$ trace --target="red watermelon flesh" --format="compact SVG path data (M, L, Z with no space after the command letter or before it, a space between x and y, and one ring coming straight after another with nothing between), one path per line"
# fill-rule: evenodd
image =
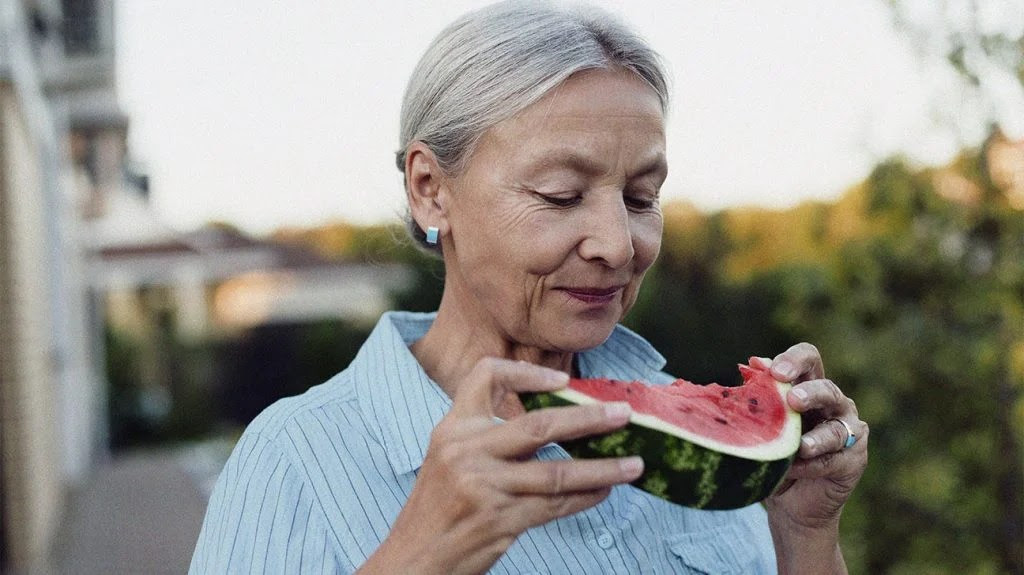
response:
M752 357L749 365L739 365L744 384L735 388L715 384L699 385L680 379L668 385L650 385L640 382L628 382L603 379L571 379L568 387L600 401L627 401L635 413L652 416L678 427L720 443L741 447L758 445L776 438L780 435L787 419L787 411L783 398L776 390L776 384L767 367Z
M749 366L739 365L744 381L742 386L696 385L682 379L668 385L650 385L601 379L574 379L566 388L549 393L524 394L524 406L533 409L563 405L583 405L609 401L626 401L634 408L626 427L608 433L561 442L560 446L573 457L597 458L639 455L644 459L644 473L632 484L651 494L682 505L704 509L733 509L752 504L768 496L785 475L800 444L801 415L787 406L785 398L792 385L776 382L769 372L767 361L751 357Z

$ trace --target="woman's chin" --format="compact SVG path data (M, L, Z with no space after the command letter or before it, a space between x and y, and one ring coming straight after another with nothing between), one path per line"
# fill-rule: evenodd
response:
M557 335L549 340L554 348L562 351L577 352L589 350L599 346L605 342L611 334L617 322L578 321L567 323L559 329Z

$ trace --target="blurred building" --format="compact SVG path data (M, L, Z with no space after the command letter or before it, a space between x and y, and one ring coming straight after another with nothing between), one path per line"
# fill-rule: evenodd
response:
M115 102L112 0L0 0L0 456L0 570L31 570L43 564L60 516L68 488L83 480L105 447L100 357L85 277L86 253L80 240L82 229L80 214L89 210L105 189L123 180L123 153L126 119Z
M133 168L126 143L128 120L116 102L113 0L0 0L0 572L43 570L69 492L87 478L98 462L108 456L111 435L108 398L107 345L112 332L129 333L139 344L133 383L148 397L173 397L173 373L182 369L168 350L179 341L207 341L260 326L301 324L327 319L369 323L390 305L389 294L411 280L406 269L392 264L370 265L330 261L305 248L254 239L230 227L211 225L191 233L181 233L164 224L150 209L148 179Z
M104 296L104 312L110 328L126 333L144 334L151 330L156 316L165 311L174 317L174 336L184 341L197 341L228 336L246 328L275 323L299 323L330 319L371 324L391 305L390 294L407 287L412 277L403 265L391 263L366 264L331 260L304 246L257 239L227 225L210 224L195 231L131 239L104 232L99 226L90 226L94 249L89 268L89 283ZM108 215L108 229L117 227Z
M137 441L143 443L171 439L199 432L226 415L217 395L231 396L232 378L217 375L223 361L237 354L234 345L253 331L272 331L279 347L287 347L288 336L315 322L336 320L358 326L371 325L391 304L391 293L406 288L412 275L400 264L368 264L329 260L308 247L254 238L226 224L210 224L192 232L161 232L159 226L146 224L149 212L140 208L109 213L89 225L91 252L88 279L103 313L111 355L123 357L110 376L111 391L117 402L110 415L115 447ZM205 410L190 408L201 395ZM179 421L188 413L189 424Z

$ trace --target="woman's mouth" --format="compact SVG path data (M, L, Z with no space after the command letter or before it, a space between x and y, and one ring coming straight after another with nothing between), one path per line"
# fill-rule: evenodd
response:
M619 294L624 286L614 286L610 287L566 287L560 289L572 298L585 303L592 304L604 304L613 301Z

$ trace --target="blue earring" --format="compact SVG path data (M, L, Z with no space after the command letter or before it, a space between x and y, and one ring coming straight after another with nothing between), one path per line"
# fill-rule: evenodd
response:
M438 228L433 226L429 226L426 231L426 242L431 245L436 245L438 241L439 232Z

